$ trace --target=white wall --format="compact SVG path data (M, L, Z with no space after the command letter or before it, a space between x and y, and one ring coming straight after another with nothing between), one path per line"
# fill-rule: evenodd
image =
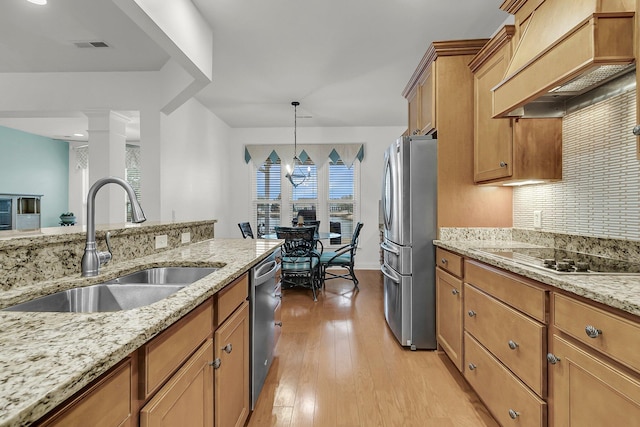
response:
M195 99L191 99L169 115L163 115L161 121L161 158L160 163L161 221L177 221L211 219L218 219L222 224L227 216L228 186L231 174L228 150L230 128ZM216 225L216 236L220 235Z
M361 198L360 221L364 223L360 239L360 247L356 261L356 267L362 269L379 269L379 248L378 207L381 191L383 154L385 149L403 133L406 127L392 127L319 128L298 128L297 133L298 144L365 143L365 156L361 166ZM233 144L230 148L228 162L233 175L230 184L233 192L228 199L229 212L240 212L243 219L248 217L250 210L250 166L244 163L244 144L293 144L293 133L291 128L245 128L231 130ZM236 237L240 234L237 228L238 216L232 217L227 221L220 221L216 231L216 237Z

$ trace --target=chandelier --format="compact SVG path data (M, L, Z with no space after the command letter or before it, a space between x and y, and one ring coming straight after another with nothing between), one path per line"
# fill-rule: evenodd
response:
M286 167L287 173L285 176L293 186L295 188L307 181L311 177L310 167L307 167L306 175L304 172L304 167L302 162L297 155L297 106L301 104L295 100L291 104L294 108L294 154L292 164L287 164Z

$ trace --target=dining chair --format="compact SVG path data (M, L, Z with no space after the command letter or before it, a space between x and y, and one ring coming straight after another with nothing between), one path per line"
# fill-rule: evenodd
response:
M248 222L240 222L242 223L238 223L238 225L242 234L243 238L251 237L253 240L254 236L251 227L250 223Z
M283 288L298 286L309 288L312 290L314 301L317 301L317 291L320 287L321 282L320 263L320 255L315 249L315 226L304 226L300 227L274 227L278 238L286 240L281 248L282 252L281 271L282 275L281 279Z
M360 231L363 227L363 223L358 222L354 230L350 243L339 248L335 251L331 251L323 252L320 257L321 281L323 288L326 280L341 278L345 278L353 281L355 289L358 289L358 280L355 274L354 267ZM344 268L348 271L340 274L328 271L327 268Z

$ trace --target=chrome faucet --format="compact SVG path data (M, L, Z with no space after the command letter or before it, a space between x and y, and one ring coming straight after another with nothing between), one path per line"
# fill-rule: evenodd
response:
M130 201L132 210L131 214L133 223L139 223L144 222L146 218L138 201L134 191L130 184L120 178L114 177L106 177L98 180L93 184L88 193L87 200L87 233L85 251L81 261L82 275L84 277L94 276L98 275L100 265L104 264L110 261L112 257L110 241L110 233L106 236L108 251L104 252L98 252L96 248L95 211L95 200L98 190L108 183L114 183L120 185L126 191Z

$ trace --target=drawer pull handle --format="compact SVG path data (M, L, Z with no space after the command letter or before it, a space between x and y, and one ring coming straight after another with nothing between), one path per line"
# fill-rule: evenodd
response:
M507 163L503 161L502 162L501 161L499 165L502 169L503 168L507 166Z
M509 409L508 413L509 413L510 418L515 420L520 414L520 413L512 409Z
M589 338L596 338L603 333L602 330L598 329L595 327L591 325L587 325L585 328L585 332Z
M634 135L639 136L640 136L640 125L636 125L636 127L635 125L632 131Z
M551 353L548 353L547 356L547 360L550 364L554 365L560 361L561 359Z
M215 369L219 369L221 365L221 360L220 358L216 358L214 361L210 362L209 361L209 366L211 366Z
M442 258L441 261L442 264L447 264L448 260L446 258Z
M233 344L229 343L227 345L222 348L222 350L229 354L232 352L232 345Z
M452 291L451 291L453 295L458 295L460 292L456 289L452 289Z
M476 312L472 310L469 310L468 312L468 316L471 317L472 317L476 316Z
M475 370L477 366L475 364L471 363L469 363L468 366L469 370L473 371L474 370Z
M508 343L509 348L512 350L514 350L518 348L519 346L519 344L512 340L511 339Z
M275 322L275 326L283 327L282 326L282 322Z

